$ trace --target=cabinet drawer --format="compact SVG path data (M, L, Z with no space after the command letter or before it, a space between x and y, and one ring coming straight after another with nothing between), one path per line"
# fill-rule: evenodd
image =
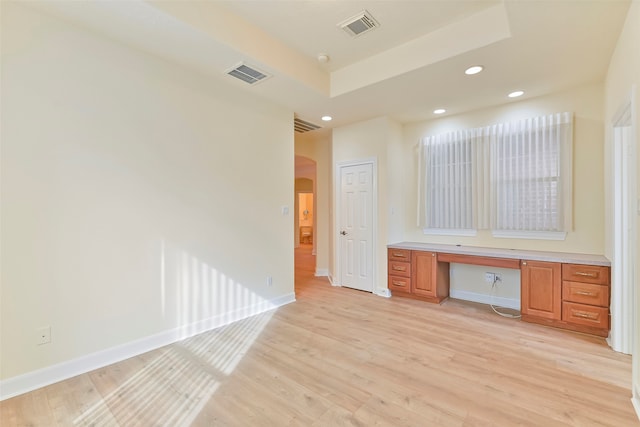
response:
M562 302L562 320L570 323L590 326L598 328L607 329L609 328L609 309L606 307L599 307L587 305L568 302Z
M392 291L399 291L408 293L411 292L411 278L407 277L403 277L388 275L388 288Z
M393 261L389 261L389 266L388 271L389 275L408 277L410 277L411 273L411 263L409 262Z
M388 259L391 260L410 262L411 256L411 252L410 250L402 249L388 249Z
M584 265L574 264L562 264L562 279L569 281L582 282L605 285L609 285L609 267L603 266Z
M569 281L563 281L562 290L562 297L564 301L607 307L609 306L609 287L604 285L600 285Z

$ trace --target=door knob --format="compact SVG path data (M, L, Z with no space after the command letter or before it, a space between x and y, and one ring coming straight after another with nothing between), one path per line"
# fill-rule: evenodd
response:
M340 232L340 234L344 236L345 235L347 235L347 232L343 230L343 231Z

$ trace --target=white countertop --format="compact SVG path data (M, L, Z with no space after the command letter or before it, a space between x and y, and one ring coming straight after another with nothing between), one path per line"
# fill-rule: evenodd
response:
M570 253L512 249L491 248L459 245L453 245L411 242L401 242L388 245L388 248L430 251L444 253L469 255L500 258L505 258L554 262L606 266L610 266L611 262L605 256L601 255Z

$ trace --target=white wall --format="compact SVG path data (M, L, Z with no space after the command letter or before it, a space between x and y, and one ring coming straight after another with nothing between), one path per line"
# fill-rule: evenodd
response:
M605 104L606 152L607 156L606 183L607 194L605 199L607 208L606 223L607 238L606 243L606 252L610 257L613 252L611 235L614 231L612 216L613 196L611 183L613 174L610 165L613 139L611 133L611 126L618 109L632 98L635 105L635 119L636 127L635 132L636 152L640 153L638 146L640 140L640 1L634 0L631 5L622 31L611 59L605 82ZM633 388L634 404L640 418L640 341L638 337L640 333L640 316L638 312L640 305L640 277L637 266L640 265L640 251L636 261L635 306L635 344L633 352ZM636 174L639 180L637 188L640 188L640 174ZM636 238L636 246L640 240L640 233ZM640 168L640 154L637 161Z
M293 254L292 217L281 215L281 206L293 207L293 114L216 79L198 74L11 2L2 2L2 111L1 206L2 236L1 379L6 380L47 367L169 331L177 337L293 299ZM52 344L35 345L35 329L47 325L52 327ZM267 286L267 276L273 276L273 286Z

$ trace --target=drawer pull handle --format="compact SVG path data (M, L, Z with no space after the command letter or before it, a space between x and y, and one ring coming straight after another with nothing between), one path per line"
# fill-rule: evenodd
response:
M392 254L393 257L397 257L404 258L404 254L402 253L395 252L393 253Z
M596 278L600 275L596 272L582 272L578 271L574 273L575 275L589 277Z
M401 266L397 266L395 265L391 268L395 271L405 271L406 269L406 267Z
M392 281L392 284L395 286L402 286L406 285L403 283L405 282L395 281L396 280Z
M575 291L575 294L579 295L588 296L595 296L595 293L586 291Z
M582 311L574 311L573 314L576 317L584 318L592 320L596 320L598 317L599 316L595 313L591 313Z

